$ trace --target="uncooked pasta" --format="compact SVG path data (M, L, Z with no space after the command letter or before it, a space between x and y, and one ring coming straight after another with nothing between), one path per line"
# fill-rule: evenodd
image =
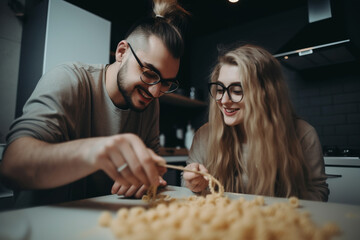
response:
M328 223L322 226L318 226L312 221L309 212L298 212L299 202L296 197L289 198L287 202L282 202L266 205L263 196L258 196L250 201L241 197L235 200L231 200L223 194L223 186L209 174L199 173L208 177L211 194L204 196L191 196L185 199L170 199L156 194L156 188L150 188L144 199L153 203L146 207L120 208L112 218L108 212L102 213L99 219L99 224L104 227L109 227L115 236L120 239L160 239L180 239L216 240L227 239L294 239L318 239L327 240L341 233L336 224ZM218 192L215 192L215 183L218 187Z

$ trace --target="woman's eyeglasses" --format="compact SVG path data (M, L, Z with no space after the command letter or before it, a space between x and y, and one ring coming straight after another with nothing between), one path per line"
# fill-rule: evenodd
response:
M243 98L243 91L242 87L240 83L233 83L226 87L221 83L219 82L212 82L208 84L208 86L210 94L216 101L220 101L223 97L226 91L231 101L235 103L240 102Z

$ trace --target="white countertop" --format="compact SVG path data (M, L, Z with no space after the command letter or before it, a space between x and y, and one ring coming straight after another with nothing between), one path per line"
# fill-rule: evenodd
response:
M360 167L360 161L359 157L350 157L332 156L325 156L324 159L325 165L343 166L352 167L350 166Z
M103 228L98 225L98 219L102 211L107 210L114 212L122 207L145 205L145 203L141 200L124 199L116 195L105 196L83 200L58 205L38 207L10 211L0 212L0 239L19 239L36 240L49 239L53 240L76 239L109 239L116 240L112 233L108 228ZM340 236L333 239L360 239L360 206L310 201L306 201L300 200L300 211L306 211L310 212L312 218L315 223L320 224L331 221L336 223L344 233ZM194 195L188 188L168 186L164 194L179 198ZM254 199L255 195L237 194L227 194L231 199L236 198L243 197L248 200ZM265 197L265 204L271 204L275 202L288 201L286 198L277 198Z

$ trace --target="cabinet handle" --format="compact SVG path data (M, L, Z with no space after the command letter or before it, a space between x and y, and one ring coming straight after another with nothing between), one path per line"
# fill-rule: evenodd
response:
M326 178L338 178L342 177L342 175L336 174L324 174L328 177Z

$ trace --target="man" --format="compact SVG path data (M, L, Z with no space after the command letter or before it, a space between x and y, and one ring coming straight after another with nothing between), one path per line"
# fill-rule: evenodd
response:
M107 194L111 192L128 196L141 197L150 185L156 186L167 183L160 177L166 169L157 166L165 161L155 153L159 147L159 104L157 98L176 89L178 85L176 78L183 49L183 42L179 29L168 20L177 15L177 21L188 14L176 4L176 11L166 12L175 6L164 0L155 2L154 9L156 17L143 20L132 28L126 38L118 44L115 55L115 62L109 66L74 63L60 65L42 77L33 93L25 105L22 116L14 121L7 137L7 146L0 171L3 178L16 189L29 189L33 191L15 191L19 207L59 202ZM165 8L159 8L161 2Z

